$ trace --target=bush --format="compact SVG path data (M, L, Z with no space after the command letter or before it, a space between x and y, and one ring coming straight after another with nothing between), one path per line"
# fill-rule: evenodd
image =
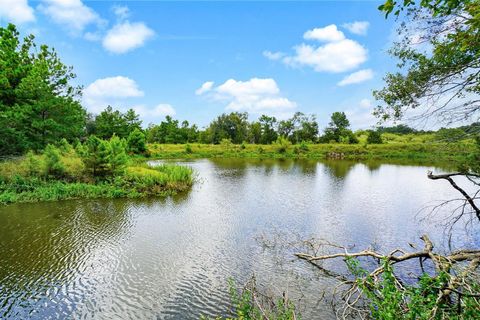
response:
M308 152L309 150L309 148L307 142L303 141L302 141L299 146L299 149L304 152Z
M34 176L38 177L42 176L46 176L47 172L47 169L46 164L43 158L44 157L38 156L40 155L35 155L33 151L29 151L26 155L24 160L22 163L26 171L29 176Z
M277 151L277 152L282 153L286 153L291 145L291 143L288 139L283 136L279 136L275 142L274 144Z
M61 154L59 150L54 146L50 144L48 144L43 153L45 160L47 174L56 177L63 177L65 173L65 169L64 165L61 160Z
M191 148L190 144L186 144L185 148L185 152L189 154L193 153L192 146Z
M367 142L369 144L381 144L383 143L381 133L377 131L373 131L373 130L368 133Z
M231 139L225 139L225 138L220 141L220 145L228 149L232 147L233 143L232 143Z
M127 148L128 152L135 154L141 154L146 152L147 151L146 144L146 139L145 135L142 131L137 128L136 127L129 135L127 139Z

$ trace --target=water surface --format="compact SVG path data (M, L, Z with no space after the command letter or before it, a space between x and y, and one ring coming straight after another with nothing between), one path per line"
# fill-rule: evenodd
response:
M317 301L320 293L333 284L319 276L304 261L297 261L290 252L281 254L262 245L260 238L280 234L321 237L342 244L354 244L360 249L371 244L384 251L410 242L420 244L418 237L427 231L434 240L441 241L443 228L428 220L418 220L418 210L433 201L451 198L452 191L446 181L433 181L426 178L426 171L436 169L424 166L338 161L325 162L284 160L199 160L183 163L194 168L198 174L198 181L190 192L168 199L153 199L79 200L0 206L0 318L45 319L54 318L101 319L139 318L148 319L198 319L200 315L228 315L229 304L227 280L232 277L242 282L254 274L262 290L278 294L287 289L292 297L301 298L299 302L305 318L332 318L329 304ZM454 240L459 244L478 245L480 240L463 237Z

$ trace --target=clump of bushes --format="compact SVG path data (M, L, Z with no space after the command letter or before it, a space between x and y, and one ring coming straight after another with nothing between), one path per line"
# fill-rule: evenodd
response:
M383 142L382 137L380 133L380 132L372 130L373 131L369 131L367 138L367 144L382 144Z
M275 144L276 151L280 153L286 153L292 144L288 139L282 136L279 136L275 142L274 144Z
M127 140L114 136L109 140L104 140L92 135L83 143L77 143L74 149L66 140L61 140L57 146L50 144L40 153L28 152L23 158L0 163L0 203L7 203L19 201L27 201L50 200L83 197L115 197L163 194L185 190L193 184L193 174L190 168L171 164L154 167L131 165L131 161L127 154L127 150L132 151L132 141L139 141L134 139ZM135 150L140 151L141 147Z

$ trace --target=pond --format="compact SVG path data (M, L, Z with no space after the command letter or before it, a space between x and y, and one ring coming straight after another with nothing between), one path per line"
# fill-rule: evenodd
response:
M427 170L437 169L425 166L371 162L284 160L204 160L183 162L196 170L198 180L191 191L171 198L96 200L77 200L0 206L0 318L72 318L103 319L126 318L161 319L197 319L201 316L229 315L228 278L235 278L240 284L254 274L260 287L267 292L278 294L285 291L298 298L305 319L334 317L328 302L318 301L322 291L331 288L331 283L321 277L305 262L296 260L291 252L284 253L265 246L260 239L283 234L306 238L313 236L362 249L371 244L382 250L415 243L420 245L419 236L427 232L432 239L441 242L444 228L428 219L422 219L419 210L437 200L452 198L452 190L447 181L434 181L426 178ZM461 236L456 241L460 244L478 244L480 239Z

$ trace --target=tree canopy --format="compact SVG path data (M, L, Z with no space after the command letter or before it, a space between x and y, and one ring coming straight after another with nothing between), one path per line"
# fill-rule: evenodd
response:
M34 41L34 35L29 35L22 40L18 31L12 23L5 28L0 27L0 135L3 141L0 145L0 155L22 153L29 149L39 150L50 144L57 142L64 138L71 141L83 135L85 126L85 111L79 103L81 88L69 84L76 77L71 68L63 64L54 50L45 45L37 46Z
M400 40L389 51L398 61L399 71L387 74L384 79L387 85L382 89L374 92L374 96L383 103L376 109L376 114L383 120L391 119L396 120L403 118L407 113L417 119L426 120L432 118L448 124L465 120L478 121L480 108L480 2L471 0L443 0L429 1L425 0L418 2L411 0L399 2L388 0L379 8L387 14L393 12L398 16L405 11L399 33Z

